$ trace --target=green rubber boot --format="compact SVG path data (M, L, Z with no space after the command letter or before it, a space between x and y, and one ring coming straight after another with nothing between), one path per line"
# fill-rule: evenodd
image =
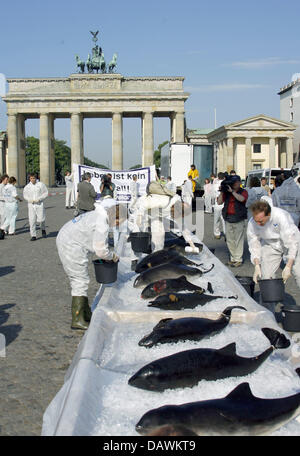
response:
M87 301L87 297L83 296L73 296L72 299L72 318L71 329L77 329L86 330L90 324L85 320L84 315L84 310L85 302Z
M86 296L86 299L84 303L84 318L86 322L90 322L92 314L91 309L88 303L88 299Z

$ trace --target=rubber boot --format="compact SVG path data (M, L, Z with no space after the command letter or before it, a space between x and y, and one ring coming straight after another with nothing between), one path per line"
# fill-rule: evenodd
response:
M88 303L88 299L87 296L84 302L84 318L86 322L90 322L92 314L91 309Z
M85 320L84 315L84 306L87 299L87 297L83 296L73 296L72 299L72 318L71 329L77 329L86 330L88 327L89 323Z

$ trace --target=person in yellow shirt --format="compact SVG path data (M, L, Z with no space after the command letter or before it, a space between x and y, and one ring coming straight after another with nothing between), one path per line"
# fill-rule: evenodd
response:
M193 193L195 192L196 182L195 178L196 180L199 176L199 173L194 164L192 164L191 167L190 171L188 173L188 177L191 176L192 178L193 189Z

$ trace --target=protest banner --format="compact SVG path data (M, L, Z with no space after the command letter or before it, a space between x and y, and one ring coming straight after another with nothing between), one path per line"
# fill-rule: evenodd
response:
M101 196L100 192L101 178L109 173L112 175L112 182L116 185L114 196L118 203L129 203L131 199L130 188L130 182L132 182L133 176L136 175L139 186L139 194L140 196L146 193L146 188L148 183L156 178L155 164L148 167L127 170L115 171L106 169L102 169L79 164L73 164L72 170L74 178L74 183L75 193L78 184L82 179L83 174L88 171L91 175L91 183L94 187L97 194L97 201Z

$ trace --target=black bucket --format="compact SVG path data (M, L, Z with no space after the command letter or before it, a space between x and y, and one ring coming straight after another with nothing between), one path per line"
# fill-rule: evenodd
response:
M252 277L237 276L235 277L247 292L253 299L254 294L255 284Z
M258 282L260 290L262 302L278 302L283 301L284 297L284 285L282 277L277 279L271 279L259 280Z
M294 332L300 332L300 306L295 305L291 306L282 306L282 325L284 330Z
M115 282L117 280L118 262L108 261L97 259L98 260L93 260L95 270L95 274L96 280L98 283L107 284Z
M133 251L137 252L148 253L150 248L151 248L151 233L149 232L134 232L130 234L130 238Z

